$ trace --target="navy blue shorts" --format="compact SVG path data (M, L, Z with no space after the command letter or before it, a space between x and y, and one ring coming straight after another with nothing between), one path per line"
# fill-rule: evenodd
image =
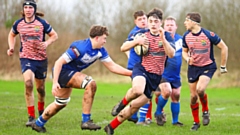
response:
M181 85L181 80L171 81L166 80L168 79L162 78L161 81L161 83L167 82L170 83L172 89L173 88L179 88Z
M45 79L47 76L47 69L48 63L47 59L45 60L33 60L25 58L20 58L20 60L22 72L23 74L26 70L30 69L35 75L35 78L40 79Z
M202 67L193 66L189 65L188 68L188 72L187 77L188 75L188 81L189 83L193 83L197 81L198 81L199 77L202 75L209 76L207 77L212 78L213 75L217 69L216 63L214 61L212 64Z
M136 77L137 76L143 76L146 80L146 85L144 90L144 94L150 99L152 98L152 91L155 91L157 88L159 84L162 77L163 76L152 73L147 72L144 68L140 63L139 63L135 64L135 65L132 72L132 78Z
M78 71L66 69L62 69L59 75L59 77L58 82L61 88L71 88L67 86L67 84L75 73L78 72Z

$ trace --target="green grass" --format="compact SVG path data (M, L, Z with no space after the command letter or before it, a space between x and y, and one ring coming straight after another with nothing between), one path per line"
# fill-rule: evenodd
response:
M175 127L171 125L171 114L169 104L164 108L167 115L167 122L163 127L157 126L155 122L148 126L140 126L126 121L115 130L115 135L154 135L158 134L171 135L177 134L178 135L237 135L240 133L239 125L240 119L240 88L229 88L207 89L209 100L209 106L211 114L211 121L210 125L205 127L201 125L200 129L196 132L189 131L192 124L192 118L190 108L189 106L190 98L189 90L187 85L183 84L181 95L181 106L180 121L184 123L184 127ZM27 120L27 111L24 96L24 86L22 81L0 81L0 124L0 135L11 135L15 134L22 135L32 135L39 134L24 126ZM74 89L71 97L71 101L66 108L65 108L52 118L48 122L45 126L48 132L47 134L60 135L105 135L104 130L96 131L83 131L80 129L81 113L81 103L83 94L83 90ZM96 94L92 110L92 119L104 128L113 118L110 114L111 109L116 103L122 99L130 85L124 83L122 84L98 83L98 90ZM51 94L51 82L47 82L46 87L47 91L46 102L47 105L54 101L54 98ZM155 102L153 105L153 113L156 107ZM36 96L36 89L35 94Z

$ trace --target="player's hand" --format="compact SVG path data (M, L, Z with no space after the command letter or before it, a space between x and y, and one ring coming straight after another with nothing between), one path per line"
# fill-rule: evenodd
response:
M54 96L58 95L58 90L62 88L60 87L59 83L53 83L52 89L52 93Z
M45 48L44 49L48 47L48 42L46 41L44 42L40 42L40 44L39 44L41 48Z
M8 56L12 56L14 52L14 49L12 48L10 49L8 49L7 52Z
M165 31L161 26L159 30L160 36L162 40L165 39L165 33L164 35Z
M227 73L227 68L225 66L221 66L220 69L221 74Z
M137 44L135 45L149 45L149 43L148 38L144 36L141 36L136 39Z
M192 65L193 63L193 59L190 57L188 57L186 61L188 65Z

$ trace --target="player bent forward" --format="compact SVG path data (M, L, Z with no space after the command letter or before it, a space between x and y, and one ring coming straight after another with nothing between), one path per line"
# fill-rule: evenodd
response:
M38 132L47 132L44 126L47 121L67 105L70 100L70 96L72 91L72 88L85 89L84 96L82 100L82 118L81 129L94 130L102 129L101 127L95 124L91 119L91 110L95 93L97 88L96 84L92 77L80 72L92 64L98 59L112 72L118 74L129 76L131 75L131 71L124 68L112 61L107 52L103 46L106 42L106 39L108 35L108 31L106 27L102 26L93 26L90 30L90 38L73 42L67 51L55 62L53 74L53 80L52 93L55 97L55 101L46 108L43 113L32 126L32 129Z

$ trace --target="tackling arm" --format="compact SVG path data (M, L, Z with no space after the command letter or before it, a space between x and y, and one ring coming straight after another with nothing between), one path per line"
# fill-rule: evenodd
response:
M124 68L121 66L117 64L113 61L104 61L103 63L106 68L109 68L107 69L114 73L121 75L127 76L131 76L132 75L132 71L128 70L129 69Z

